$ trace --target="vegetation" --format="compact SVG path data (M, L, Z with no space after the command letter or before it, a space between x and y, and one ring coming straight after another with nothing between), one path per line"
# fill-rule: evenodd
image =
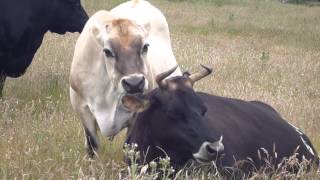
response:
M195 71L199 69L199 63L214 67L213 75L197 84L195 89L218 95L239 98L247 100L261 100L271 105L280 112L283 117L304 131L311 139L317 150L320 151L320 60L320 19L319 15L320 7L315 6L311 7L302 5L283 4L276 0L150 0L153 4L160 8L166 16L170 27L174 53L183 70ZM133 176L141 179L139 167L127 167L123 160L124 153L122 149L125 131L111 141L101 137L102 145L98 153L97 159L93 161L87 158L84 146L84 134L80 121L72 110L69 99L69 89L68 78L74 47L78 34L67 34L63 36L47 33L41 47L36 55L35 60L24 76L17 79L9 79L4 89L4 96L0 103L0 179L87 179L91 178L104 179L125 179L132 178L132 171L138 172ZM205 168L196 169L177 172L178 179L219 179L220 175ZM86 10L91 14L100 9L110 9L124 0L84 0ZM283 172L271 177L266 176L263 172L254 176L258 179L275 179L280 177L318 179L320 175L315 172L307 173L304 171L296 176L281 176ZM153 178L148 175L142 177Z

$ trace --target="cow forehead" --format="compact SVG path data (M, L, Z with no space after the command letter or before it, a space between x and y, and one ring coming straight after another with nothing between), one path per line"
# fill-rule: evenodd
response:
M165 107L171 108L175 107L176 109L180 109L185 110L191 107L190 111L185 111L186 113L191 112L197 111L201 111L206 108L205 103L199 97L194 90L192 86L191 82L188 78L182 77L173 77L167 81L167 86L165 90L168 93L164 93L163 89L158 95L158 98L165 102L169 100L171 103L170 105Z
M127 53L125 52L131 53L133 53L129 51L135 51L136 53L137 49L143 48L142 47L142 41L141 37L131 37L131 40L123 39L123 37L114 37L116 38L111 38L108 40L109 44L116 53Z
M189 79L185 77L174 77L170 79L167 82L168 86L168 90L174 91L184 89L189 89L191 88L192 90L192 84L190 80L191 79Z
M112 21L110 29L110 36L111 42L115 43L116 42L118 43L120 47L125 48L129 47L134 45L141 44L142 40L142 36L139 36L137 32L141 31L140 27L136 24L129 20L125 19L117 19Z

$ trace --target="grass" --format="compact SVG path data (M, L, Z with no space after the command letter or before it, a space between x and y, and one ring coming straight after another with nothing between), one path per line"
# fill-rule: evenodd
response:
M197 71L200 63L214 67L214 72L212 76L197 84L196 89L218 95L239 98L247 100L260 100L268 103L277 109L283 117L303 130L311 139L317 150L320 151L320 63L319 59L320 55L320 7L316 6L311 7L302 5L282 4L275 0L202 0L198 1L190 0L152 0L151 2L161 9L166 16L170 27L174 53L183 70ZM87 179L91 177L102 179L125 178L128 170L123 161L123 153L122 148L125 132L120 133L112 142L100 137L102 144L97 160L91 161L85 158L84 135L80 121L72 110L69 100L69 89L68 78L74 47L78 34L67 34L63 36L47 33L41 47L38 51L31 66L25 75L17 79L8 79L4 89L4 97L0 102L0 179ZM90 15L100 9L110 9L123 0L100 0L92 1L87 0L83 3ZM202 170L196 176L189 174L188 178L209 178ZM317 175L306 176L310 179L316 179ZM263 179L268 177L257 176Z

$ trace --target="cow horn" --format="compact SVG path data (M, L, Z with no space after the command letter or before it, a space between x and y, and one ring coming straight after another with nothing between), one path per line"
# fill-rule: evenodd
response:
M178 65L175 66L167 71L166 71L162 73L157 75L155 79L159 87L165 87L167 83L165 82L167 81L163 81L163 80L174 72L178 67Z
M203 70L197 73L195 73L189 76L190 80L191 78L192 83L194 83L199 80L207 76L212 72L212 68L207 67L201 64L200 64L203 68Z

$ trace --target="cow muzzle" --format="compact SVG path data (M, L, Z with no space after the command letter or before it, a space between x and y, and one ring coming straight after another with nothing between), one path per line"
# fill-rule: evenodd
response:
M211 161L218 157L219 153L220 155L224 149L224 146L222 142L223 137L221 136L219 140L215 142L207 142L207 141L203 143L202 144L199 149L198 152L193 154L193 156L197 162L202 163L206 163Z
M126 93L130 94L143 93L147 88L147 82L144 76L145 75L129 75L131 76L127 76L123 78L122 78L121 82L122 86Z

